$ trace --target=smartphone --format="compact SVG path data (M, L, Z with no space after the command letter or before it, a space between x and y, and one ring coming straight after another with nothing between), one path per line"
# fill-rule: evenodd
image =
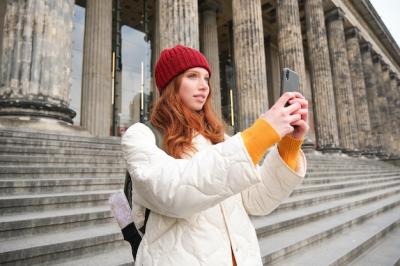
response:
M298 92L299 90L299 75L294 71L288 68L284 68L282 69L281 82L281 91L280 95L281 95L286 92Z

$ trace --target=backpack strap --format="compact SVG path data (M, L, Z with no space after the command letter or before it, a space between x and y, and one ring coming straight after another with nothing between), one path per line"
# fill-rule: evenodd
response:
M151 130L155 136L156 144L160 149L163 149L163 135L157 128L152 125L150 121L147 121L143 123L151 129Z
M130 175L128 171L126 171L125 181L124 188L124 192L128 200L128 202L131 208L132 208L132 183ZM155 136L156 144L160 149L163 149L163 136L159 130L152 125L150 121L147 121L143 123L151 129L151 130ZM148 218L150 214L150 210L146 208L145 211L145 217L143 226L139 229L144 235L145 231L145 230Z

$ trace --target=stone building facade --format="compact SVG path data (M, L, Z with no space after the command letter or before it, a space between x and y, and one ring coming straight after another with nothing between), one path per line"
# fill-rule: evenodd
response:
M346 153L396 157L400 155L400 50L378 15L368 0L148 0L129 1L125 0L62 0L16 1L0 1L0 47L1 51L0 72L0 124L4 127L18 127L22 121L56 121L66 127L72 125L76 111L70 105L71 74L73 70L71 61L74 6L84 7L85 13L81 88L80 123L74 129L84 129L94 136L118 135L116 122L121 108L121 27L125 25L144 33L145 39L151 48L151 69L161 50L179 43L199 49L207 56L213 70L212 83L215 112L225 121L227 130L232 133L245 129L280 96L280 68L288 67L299 73L302 92L310 102L310 132L305 144L322 151L341 151ZM141 105L141 120L148 118L149 102L157 100L157 91L152 81L149 87L149 98L142 95L136 103Z

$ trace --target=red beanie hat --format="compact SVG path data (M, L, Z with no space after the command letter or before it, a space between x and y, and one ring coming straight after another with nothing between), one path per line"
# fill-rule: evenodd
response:
M155 78L157 87L160 93L162 92L171 80L175 77L188 69L195 67L204 67L208 72L211 77L211 72L210 67L204 55L195 49L180 45L178 45L173 48L167 48L162 51L158 60L155 67Z

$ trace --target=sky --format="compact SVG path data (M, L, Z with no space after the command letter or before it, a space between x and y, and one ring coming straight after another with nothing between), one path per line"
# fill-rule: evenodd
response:
M398 0L369 0L372 4L381 18L387 28L390 32L392 36L395 40L398 46L400 47L400 18L398 13L400 9L400 1Z

